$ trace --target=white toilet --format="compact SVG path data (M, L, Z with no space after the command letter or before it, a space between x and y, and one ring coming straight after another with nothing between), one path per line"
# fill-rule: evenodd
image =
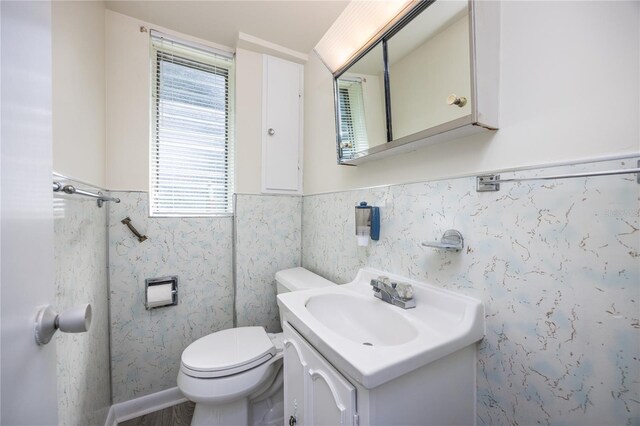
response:
M196 340L183 351L177 385L185 396L196 403L191 425L236 425L283 424L282 399L282 353L283 349L282 333L269 334L261 327L239 327L213 333ZM276 272L277 293L324 287L335 284L303 268L299 267Z

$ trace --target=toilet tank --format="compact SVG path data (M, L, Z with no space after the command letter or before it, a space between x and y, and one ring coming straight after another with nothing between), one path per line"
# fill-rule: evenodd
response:
M277 294L279 294L294 291L310 289L336 285L336 284L316 274L301 267L294 268L278 271L275 275L277 286Z

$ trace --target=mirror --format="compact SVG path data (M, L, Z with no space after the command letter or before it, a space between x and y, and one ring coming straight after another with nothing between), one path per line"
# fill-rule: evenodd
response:
M354 159L358 153L383 144L387 142L385 111L384 67L382 44L378 44L355 63L344 73L335 79L335 87L338 130L339 156L343 159Z
M381 36L360 50L352 60L334 74L334 89L337 127L338 163L352 165L417 148L421 145L453 139L488 130L497 130L498 107L499 41L500 2L446 0L422 0L402 18L389 24L380 32Z
M389 69L389 82L393 137L396 140L471 114L471 79L469 37L469 19L467 3L460 1L436 1L413 19L399 31L389 38L387 45ZM449 95L467 100L461 105L447 102Z

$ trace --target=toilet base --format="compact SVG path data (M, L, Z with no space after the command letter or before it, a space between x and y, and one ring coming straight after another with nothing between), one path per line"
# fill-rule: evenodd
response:
M273 397L255 404L250 409L249 426L282 426L284 423L284 404L282 392L280 395L274 395Z
M248 423L248 400L244 398L233 402L222 404L214 404L196 403L191 423L192 426L246 426Z

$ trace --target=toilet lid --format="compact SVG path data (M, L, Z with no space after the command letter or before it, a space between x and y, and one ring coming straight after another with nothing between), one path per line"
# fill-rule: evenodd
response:
M276 354L276 349L272 341L262 327L239 327L216 332L203 337L195 341L184 350L181 360L182 366L187 369L187 374L202 377L219 377L244 371L265 362Z

